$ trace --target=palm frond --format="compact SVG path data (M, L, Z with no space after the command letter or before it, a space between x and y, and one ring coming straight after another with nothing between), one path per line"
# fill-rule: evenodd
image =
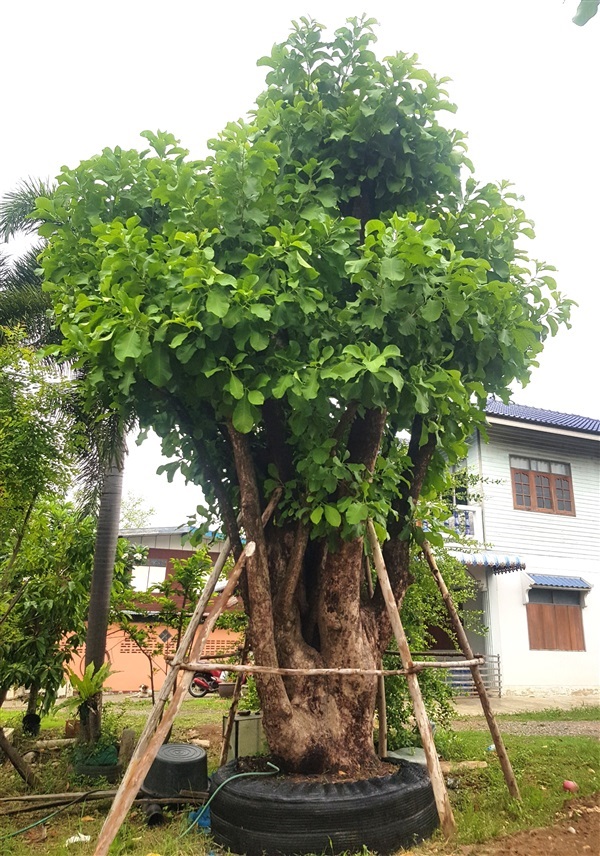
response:
M54 189L51 181L44 181L30 177L21 181L15 190L4 195L0 200L0 239L6 241L18 234L32 234L36 232L39 225L38 221L31 218L31 214L35 210L37 197L52 195Z
M127 451L125 440L126 434L135 427L137 420L133 415L126 417L116 413L97 400L92 407L86 405L82 385L85 382L81 379L73 385L71 394L63 402L63 408L79 431L82 441L77 463L77 479L79 487L77 502L78 510L83 516L88 515L97 516L105 475L109 468L115 465L122 468Z
M8 278L8 285L13 285L16 289L22 284L34 286L41 290L42 281L42 277L40 268L39 257L44 248L44 243L38 241L21 255L13 259L10 266L11 272Z
M43 246L38 244L16 259L10 259L5 255L0 255L0 326L11 327L21 326L24 330L28 343L34 347L39 348L57 339L49 312L51 302L48 295L42 291L42 283L37 260Z

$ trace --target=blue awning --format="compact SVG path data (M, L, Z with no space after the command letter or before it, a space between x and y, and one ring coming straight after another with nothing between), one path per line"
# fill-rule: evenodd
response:
M502 573L520 570L524 570L526 566L524 558L516 555L505 555L488 552L476 553L453 553L454 557L464 565L489 568L495 573Z
M579 577L567 576L561 576L529 573L528 575L532 582L534 587L543 587L562 588L574 590L590 590L591 586L583 579Z

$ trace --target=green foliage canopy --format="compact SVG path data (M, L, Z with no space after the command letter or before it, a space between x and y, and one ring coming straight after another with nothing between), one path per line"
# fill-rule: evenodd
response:
M346 539L357 537L369 515L385 530L409 461L393 439L400 430L438 436L430 484L447 460L454 461L464 452L464 439L483 422L482 405L490 392L505 398L513 380L526 382L546 337L568 318L569 303L562 300L547 269L530 261L521 244L533 231L509 186L463 182L461 170L470 169L463 134L446 128L439 115L452 110L442 81L420 68L415 57L400 53L379 62L372 51L372 21L352 20L327 42L319 25L304 18L261 64L268 67L267 86L248 120L232 123L210 144L211 156L194 162L170 134L143 132L150 145L144 152L105 149L102 154L61 172L54 197L39 199L36 213L49 244L43 255L44 276L63 334L62 354L86 367L89 394L126 413L131 407L162 436L164 450L191 480L204 484L210 497L235 496L236 479L223 425L251 436L260 484L266 495L279 480L285 485L282 515L311 522L313 538L338 529ZM373 478L337 450L336 429L350 410L385 410L388 428ZM294 459L287 473L266 438L275 420Z

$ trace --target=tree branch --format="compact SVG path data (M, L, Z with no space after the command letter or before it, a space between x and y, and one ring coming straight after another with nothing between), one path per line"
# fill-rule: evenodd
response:
M21 546L25 536L29 520L33 511L34 506L38 496L37 491L31 500L26 512L20 529L10 558L4 571L4 574L7 575L14 565L20 551Z
M256 551L248 563L247 575L248 585L248 611L250 619L253 648L257 659L264 666L278 666L269 572L268 553L261 515L259 494L254 467L247 435L243 435L228 422L227 427L231 440L240 491L243 524L248 538L256 543ZM263 679L261 690L278 698L279 715L290 715L291 710L285 686L281 677L273 676ZM260 632L254 632L254 628L260 628Z
M407 480L402 489L401 495L392 506L398 518L388 526L390 537L383 547L383 553L393 590L398 606L400 606L403 596L411 581L409 568L410 556L410 538L402 537L412 510L420 495L427 472L437 444L437 435L429 434L425 443L420 445L423 424L421 415L417 415L413 421L408 451L408 456L412 464ZM379 581L370 605L376 612L378 619L380 648L384 648L391 635L391 626L386 615L385 606Z
M357 416L353 419L347 446L351 462L364 464L369 473L373 473L380 446L387 415L387 411L383 409L368 409L363 416Z
M268 439L268 451L283 483L293 478L294 472L292 450L286 441L285 426L285 418L282 403L274 399L267 399L262 408L262 415Z
M358 407L358 402L353 401L348 404L346 409L341 415L334 431L332 437L337 443L341 440L345 433L352 423L355 417Z
M275 598L274 609L275 614L282 617L284 621L291 611L299 580L302 571L303 563L309 536L309 527L304 523L298 520L293 546L282 585Z
M232 552L236 561L243 550L236 513L228 493L223 484L217 468L212 461L207 445L194 436L194 426L192 418L181 401L166 390L165 395L192 443L204 470L207 478L214 491L222 518L226 533L230 540Z

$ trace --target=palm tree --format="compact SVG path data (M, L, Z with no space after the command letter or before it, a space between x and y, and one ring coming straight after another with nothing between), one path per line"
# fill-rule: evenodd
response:
M67 407L74 424L84 426L88 446L81 453L80 479L83 485L83 512L97 512L97 527L87 632L85 666L93 662L96 672L104 662L110 607L110 598L118 536L127 430L133 427L135 419L125 420L106 410L99 401L92 412L83 409L83 401L75 386L75 394L67 398ZM44 245L38 242L19 258L11 262L0 253L0 325L7 327L23 326L30 344L39 348L57 341L59 337L52 315L51 303L43 290L37 259ZM0 239L6 242L18 234L35 234L39 225L30 215L35 210L37 197L52 195L53 187L48 183L28 178L0 201ZM93 741L98 737L101 725L101 693L92 707L96 715L90 716L88 737Z

